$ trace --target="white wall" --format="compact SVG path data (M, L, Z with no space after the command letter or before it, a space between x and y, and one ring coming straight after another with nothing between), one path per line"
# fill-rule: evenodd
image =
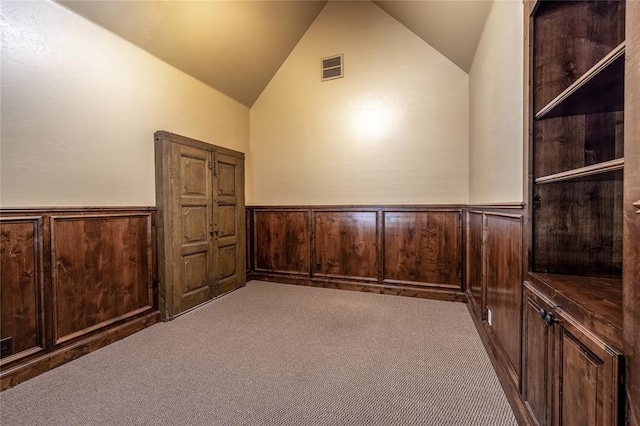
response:
M496 0L493 5L476 52L469 76L470 125L469 176L469 202L473 204L523 201L523 31L523 6L521 0Z
M468 199L468 75L371 2L329 2L290 55L251 109L251 163L254 188L254 203L259 205L322 204L466 203ZM320 82L320 58L344 53L345 78Z
M246 107L177 70L147 53L55 3L23 1L13 2L3 0L1 4L2 20L0 181L0 205L4 207L27 206L136 206L155 205L153 132L157 130L166 130L247 153L249 145L249 111ZM251 187L248 181L247 190L250 202Z

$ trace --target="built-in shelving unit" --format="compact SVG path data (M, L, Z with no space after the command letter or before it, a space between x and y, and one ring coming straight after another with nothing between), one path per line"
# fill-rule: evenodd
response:
M623 202L625 175L625 60L630 51L625 40L625 1L605 0L548 1L538 1L530 10L529 79L529 179L528 184L529 200L530 254L524 288L521 397L535 424L555 425L579 424L620 425L624 417L619 390L622 382L623 366Z
M541 1L533 17L532 74L532 96L534 116L531 125L533 132L532 144L533 252L531 268L533 272L565 274L576 277L576 287L583 285L580 277L595 276L620 277L622 269L622 196L624 169L624 71L625 55L624 24L624 1Z

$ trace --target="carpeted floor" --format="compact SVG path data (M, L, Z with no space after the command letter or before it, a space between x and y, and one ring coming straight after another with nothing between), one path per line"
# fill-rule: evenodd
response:
M158 324L0 394L0 423L4 425L381 425L450 425L495 426L517 424L464 304L252 281L239 290L168 323Z

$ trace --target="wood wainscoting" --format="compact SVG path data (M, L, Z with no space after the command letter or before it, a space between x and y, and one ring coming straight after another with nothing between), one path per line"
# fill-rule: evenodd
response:
M471 206L465 210L465 276L469 310L492 361L497 374L520 424L530 424L520 396L522 353L521 347L522 337L523 275L525 257L523 239L526 216L522 206L518 204L499 206Z
M128 335L158 321L156 265L156 208L56 208L52 209L0 209L1 256L0 285L2 353L0 359L0 383L3 390L66 362Z
M298 206L276 207L252 206L247 208L250 249L248 255L249 265L248 274L255 279L333 288L457 301L466 301L464 282L462 278L463 242L462 218L463 209L458 206L361 206L357 207L313 206Z

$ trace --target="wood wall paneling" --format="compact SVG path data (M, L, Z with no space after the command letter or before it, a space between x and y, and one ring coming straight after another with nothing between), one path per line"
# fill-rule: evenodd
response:
M60 344L133 316L153 310L153 269L151 223L151 215L122 214L116 215L72 216L51 216L54 312L55 343Z
M310 232L308 220L308 212L304 210L255 210L253 218L254 228L254 243L253 256L255 263L255 271L292 273L308 275L310 270Z
M5 209L0 212L1 251L0 256L0 310L2 339L11 335L13 354L2 358L0 365L0 390L5 389L124 337L158 321L158 305L155 244L156 240L155 208L98 208Z
M14 218L1 218L0 223L0 295L0 337L2 341L2 364L7 364L42 351L45 347L44 334L43 284L41 227L42 217L16 217Z
M522 217L489 213L485 213L486 241L486 308L491 311L492 321L491 327L508 361L514 383L518 384L520 375L522 286L523 281L522 270Z
M484 319L484 315L485 297L484 292L485 286L483 285L484 277L483 233L483 216L482 212L470 211L466 213L467 218L466 249L466 285L472 306L481 319Z
M315 251L315 262L314 275L321 276L352 277L377 280L378 268L377 213L369 211L315 211L314 215Z
M441 287L461 288L462 255L461 250L461 211L438 211L412 212L384 212L384 276L385 282L401 282L437 285Z
M463 251L461 221L463 208L456 206L251 206L246 209L252 220L250 227L254 267L250 270L251 278L333 288L459 301L466 301L462 279Z

